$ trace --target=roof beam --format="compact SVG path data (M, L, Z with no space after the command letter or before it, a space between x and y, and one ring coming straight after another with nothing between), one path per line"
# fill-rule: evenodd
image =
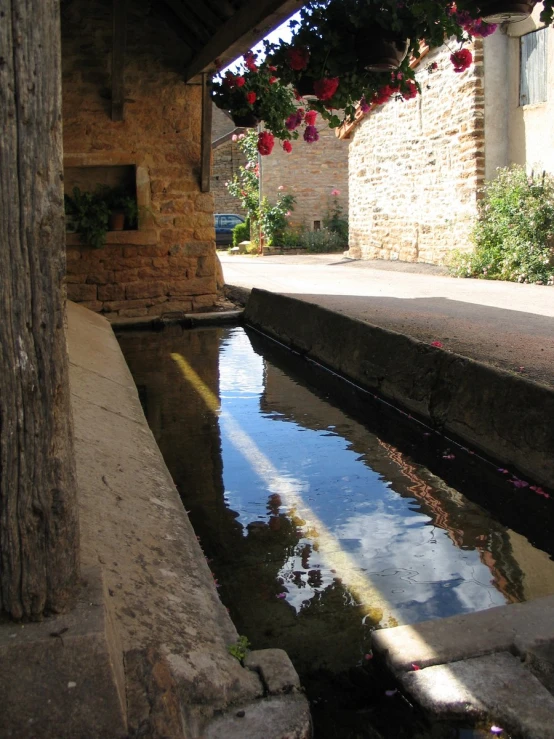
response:
M212 131L212 114L213 106L209 82L210 78L210 74L202 73L202 109L201 132L201 163L200 186L201 192L210 192L211 165L212 149L211 143Z
M198 18L198 14L192 14L188 8L184 7L183 3L178 0L164 0L166 4L180 20L181 24L194 34L201 43L201 45L208 43L213 32L202 23ZM197 0L198 4L202 0Z
M202 72L214 72L214 60L219 58L224 65L235 59L295 13L303 6L301 0L251 0L242 7L226 22L219 29L197 55L192 59L185 73L185 79L188 83L197 75Z
M113 0L113 27L112 50L112 64L111 85L112 89L111 100L111 117L113 121L124 121L124 115L125 96L124 79L125 56L126 44L127 16L127 0Z

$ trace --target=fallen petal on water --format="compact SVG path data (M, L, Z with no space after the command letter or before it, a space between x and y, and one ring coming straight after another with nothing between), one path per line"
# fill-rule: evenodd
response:
M391 697L395 695L398 691L397 689L392 689L394 690L389 690L385 691L385 695L388 697Z

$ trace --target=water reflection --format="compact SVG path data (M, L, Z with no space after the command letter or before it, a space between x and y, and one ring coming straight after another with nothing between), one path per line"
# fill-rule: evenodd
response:
M287 650L301 673L326 669L336 672L358 663L367 650L371 628L469 612L554 591L554 567L547 555L489 517L483 509L308 388L256 353L242 329L178 331L122 337L122 343L137 383L143 387L148 418L221 585L222 599L229 606L239 632L247 635L256 647L281 646Z

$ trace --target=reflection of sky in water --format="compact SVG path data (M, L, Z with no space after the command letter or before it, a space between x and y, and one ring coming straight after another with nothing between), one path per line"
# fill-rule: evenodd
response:
M405 623L481 609L505 603L507 599L493 586L491 570L481 562L478 551L457 548L444 530L434 526L429 516L421 512L417 500L399 495L383 477L366 466L347 441L332 430L314 431L282 417L277 413L265 414L260 411L260 396L263 391L263 361L252 349L246 333L236 329L223 345L220 365L221 421L225 495L228 506L239 515L238 521L245 527L254 522L268 522L268 497L274 493L280 496L281 510L297 520L303 534L294 552L285 562L280 574L287 601L298 611L305 602L338 577L348 586L351 575L361 576L372 585L367 591L352 591L359 603L377 590L397 619ZM263 477L238 449L237 434L239 428L248 435L261 454L271 462L274 473ZM349 554L348 563L341 569L333 567L340 552ZM330 535L318 538L318 527L328 531ZM309 555L302 557L299 552L309 544Z

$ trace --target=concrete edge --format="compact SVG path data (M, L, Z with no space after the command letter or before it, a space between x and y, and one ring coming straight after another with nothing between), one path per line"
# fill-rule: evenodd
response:
M233 324L240 323L243 315L243 309L238 310L211 312L194 314L178 313L180 312L166 314L163 316L128 318L108 320L111 326L114 331L137 330L154 330L162 328L165 326L178 324L186 328L191 328L205 326L212 326Z
M244 306L247 304L249 298L252 291L251 289L227 284L225 284L223 289L225 297L236 304Z
M402 334L375 326L299 299L254 288L246 304L244 321L309 358L317 361L367 389L420 416L439 431L450 434L505 465L510 465L541 485L554 486L554 424L547 425L545 419L554 418L554 393L550 388L474 360L432 346Z

